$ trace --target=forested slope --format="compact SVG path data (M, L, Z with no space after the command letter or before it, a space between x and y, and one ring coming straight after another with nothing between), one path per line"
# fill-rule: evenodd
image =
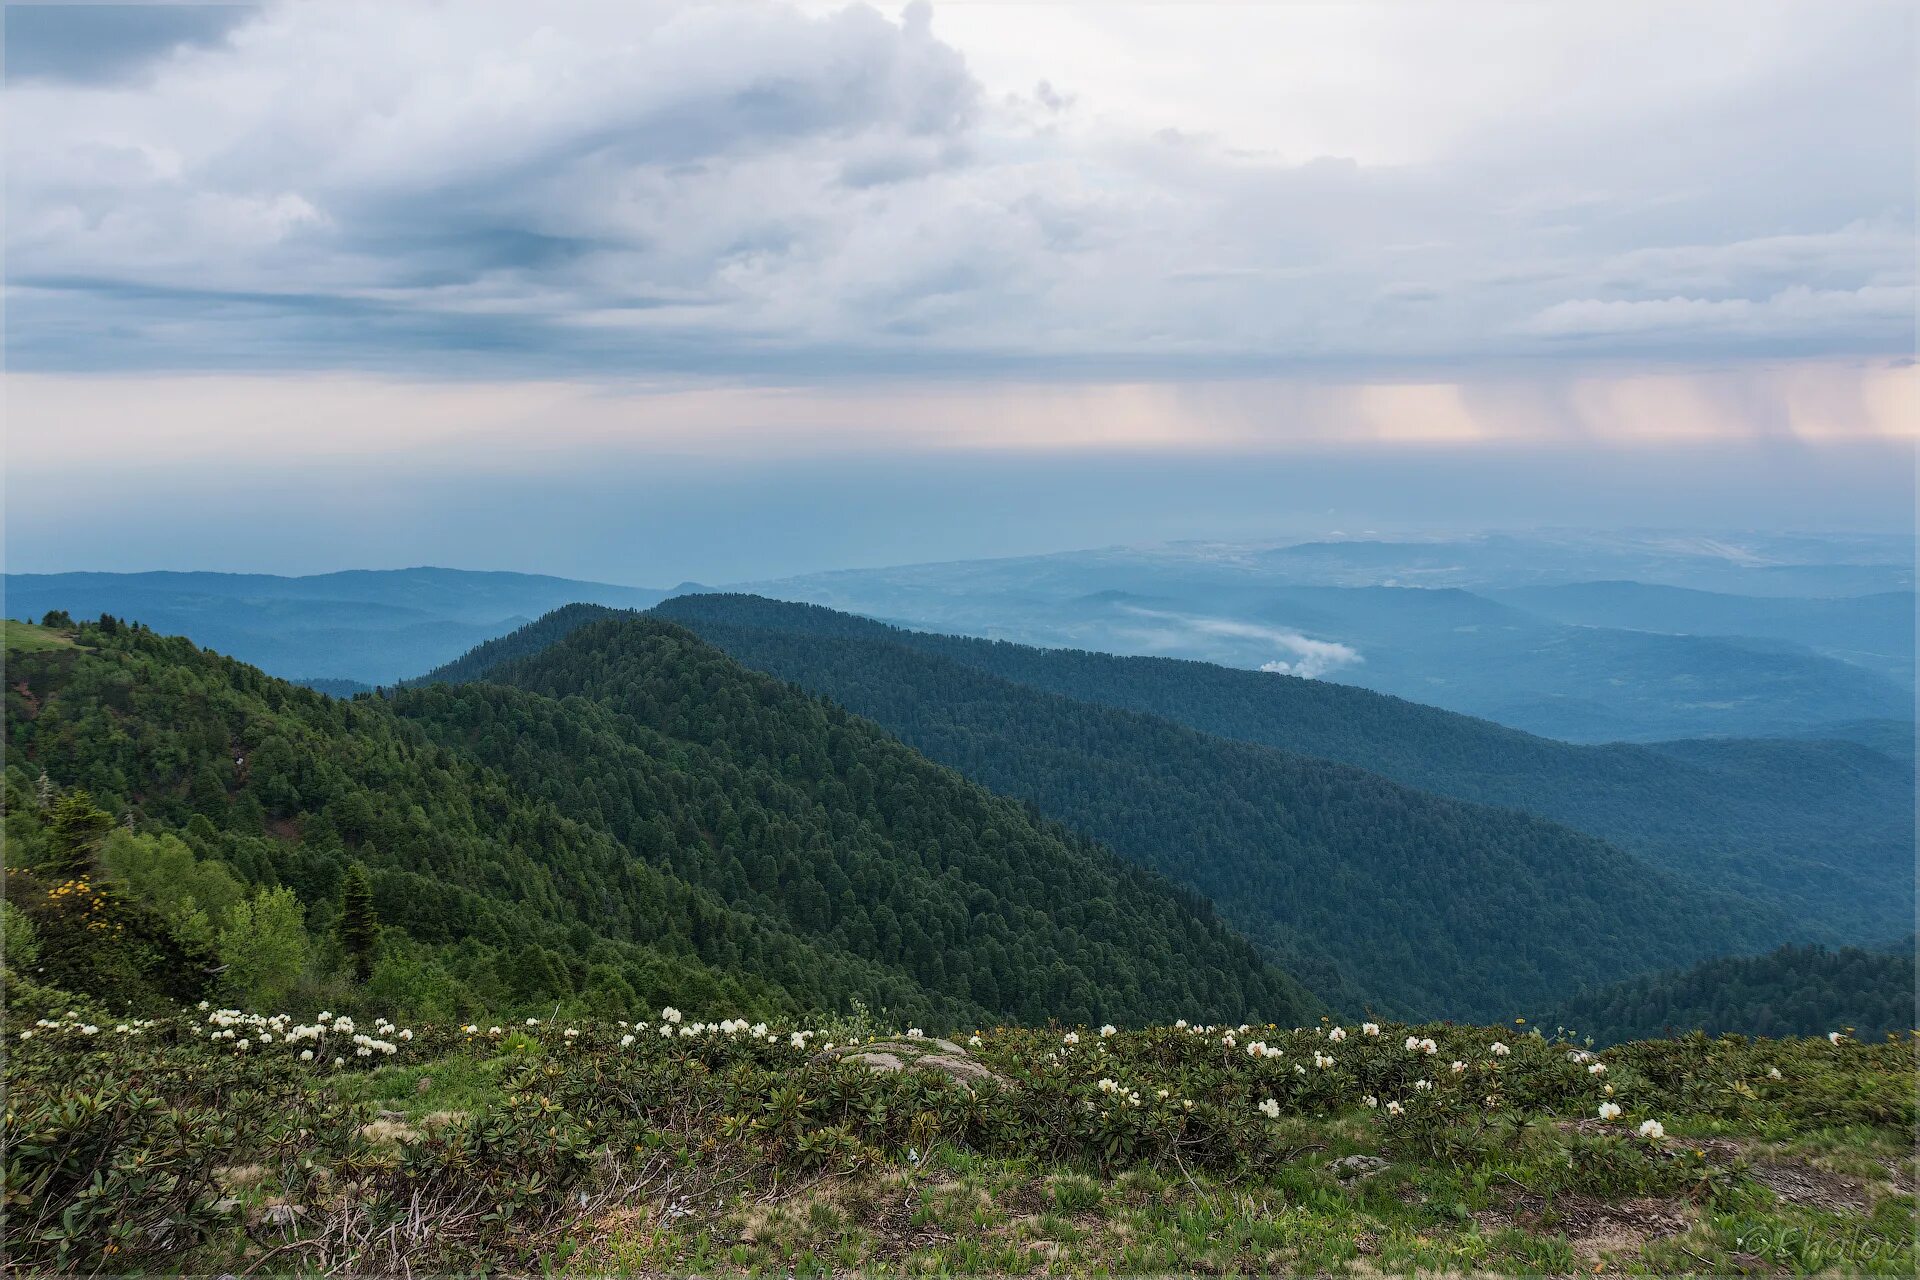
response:
M1758 1036L1821 1036L1841 1030L1863 1040L1908 1035L1916 1024L1914 952L1911 940L1887 952L1854 948L1784 947L1764 955L1714 958L1684 970L1643 975L1587 992L1562 1004L1547 1022L1608 1043L1702 1030L1710 1034L1736 1033Z
M1683 885L1599 842L1538 819L1421 794L1361 770L1204 735L1167 721L1049 695L871 635L818 636L739 627L695 617L702 601L732 607L726 597L683 597L674 611L735 657L869 715L915 748L1205 894L1317 991L1342 1004L1455 1016L1504 1016L1585 984L1759 940L1780 926L1746 904ZM618 693L617 678L542 691ZM1687 901L1712 903L1713 927L1703 928ZM487 678L520 679L512 663Z
M28 881L53 885L78 867L125 895L156 869L292 889L317 940L309 977L343 961L331 944L354 867L368 871L382 934L374 975L393 1006L452 1015L555 1004L620 1011L668 1001L751 1010L843 1007L853 998L942 1026L1004 1016L1298 1018L1315 1008L1309 996L1181 892L1035 820L837 712L741 668L679 629L644 620L647 707L671 716L643 727L613 707L492 686L442 687L341 703L138 627L106 621L59 632L8 624L7 773L8 864ZM827 924L811 915L835 866L849 866L854 907ZM55 821L85 788L105 825L76 847ZM914 842L916 872L874 870L892 838ZM612 779L646 818L637 822L596 792ZM914 929L934 930L941 943L929 965ZM201 917L197 949L228 925ZM944 913L907 922L893 905Z
M833 637L879 640L939 656L1036 689L1167 718L1204 732L1350 764L1420 789L1465 800L1526 810L1608 841L1659 866L1789 908L1809 930L1839 940L1872 940L1911 928L1914 898L1913 780L1909 766L1860 744L1773 739L1589 746L1559 742L1371 691L1324 681L1169 659L1117 656L907 631L828 609L737 595L678 596L656 607L663 616Z
M784 926L881 960L932 989L965 994L990 1010L1030 1020L1077 1008L1102 1017L1139 1019L1150 1009L1243 1007L1277 1018L1301 1015L1312 1001L1218 922L1207 905L924 758L873 726L742 666L678 626L649 618L616 617L577 629L555 646L489 671L486 684L407 691L395 707L536 792L618 834L638 855Z

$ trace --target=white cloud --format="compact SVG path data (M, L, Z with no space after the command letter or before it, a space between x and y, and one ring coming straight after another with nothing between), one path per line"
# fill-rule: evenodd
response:
M1126 605L1121 611L1173 624L1185 633L1257 641L1273 645L1291 657L1263 662L1258 669L1271 673L1290 674L1307 678L1320 678L1332 672L1365 661L1359 651L1343 643L1312 638L1295 630L1229 618L1177 613ZM1168 639L1177 643L1177 633L1168 633Z
M1258 368L1439 366L1566 352L1646 354L1650 334L1692 354L1889 353L1912 345L1912 17L1894 5L1785 3L1579 8L1563 6L943 6L937 11L712 2L409 5L279 2L133 73L10 85L7 250L16 292L8 343L15 367L340 367L542 374L682 370L805 376L1024 368L1169 376Z
M1911 320L1917 300L1913 285L1871 285L1852 290L1817 290L1797 285L1763 298L1706 298L1677 296L1631 300L1585 299L1558 303L1542 311L1524 326L1528 332L1555 337L1586 337L1679 332L1699 338L1721 335L1817 334L1828 337L1858 333Z

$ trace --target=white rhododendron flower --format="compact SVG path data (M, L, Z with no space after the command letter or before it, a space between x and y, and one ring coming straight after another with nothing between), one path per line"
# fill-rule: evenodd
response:
M1607 1070L1605 1063L1595 1062L1587 1067L1587 1071L1591 1075L1597 1076L1604 1075Z
M671 1006L667 1006L662 1010L661 1017L664 1022L676 1024L682 1021L681 1011Z
M1079 1042L1079 1038L1076 1032L1067 1032L1063 1039L1065 1044L1070 1045L1074 1045Z
M1845 1040L1846 1036L1840 1031L1829 1032L1827 1037L1830 1043L1837 1046Z
M1657 1120L1649 1119L1642 1122L1637 1131L1640 1137L1652 1140L1659 1140L1665 1137L1664 1126Z
M1450 1064L1450 1071L1454 1074L1462 1074L1466 1069L1466 1062L1457 1060Z
M967 1043L970 1047L979 1047L983 1044L983 1040L977 1033L968 1038Z
M1376 1096L1370 1094L1363 1097L1362 1102L1363 1106L1370 1109L1377 1108L1379 1104Z
M1490 1047L1490 1051L1494 1056L1503 1057L1510 1055L1511 1051L1509 1047L1505 1044L1500 1042L1494 1042Z
M1604 1121L1616 1120L1622 1113L1622 1108L1616 1103L1609 1101L1601 1103L1597 1110L1598 1118Z
M1767 1074L1768 1078L1772 1080L1779 1080L1783 1078L1780 1070L1776 1067L1771 1067Z
M1327 1037L1330 1042L1337 1043L1343 1041L1347 1038L1347 1033L1343 1027L1335 1026L1327 1032Z
M1398 1116L1404 1113L1404 1106L1398 1101L1390 1100L1386 1105L1386 1110L1391 1115Z
M1262 1114L1274 1119L1278 1119L1280 1108L1276 1100L1269 1098L1261 1102L1258 1108Z
M1104 1038L1114 1036L1117 1032L1117 1028L1111 1024L1101 1026L1099 1034Z
M1370 1037L1378 1037L1381 1033L1381 1028L1377 1023L1369 1022L1362 1023L1362 1035Z

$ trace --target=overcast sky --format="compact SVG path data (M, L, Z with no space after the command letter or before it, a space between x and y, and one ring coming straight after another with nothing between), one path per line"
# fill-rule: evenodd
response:
M1915 394L1915 9L1910 3L981 4L324 3L249 7L6 7L9 567L321 567L329 510L352 563L408 563L453 549L477 563L638 579L756 573L879 547L896 507L838 497L816 516L842 526L754 561L682 547L615 550L554 496L619 475L699 473L711 515L750 536L782 469L893 486L929 467L1017 487L1098 459L1197 475L1254 456L1275 475L1271 522L1317 508L1286 488L1286 458L1344 459L1356 498L1389 512L1407 491L1364 481L1439 449L1455 472L1600 451L1687 471L1718 518L1897 525L1909 510ZM1216 511L1199 479L1178 491L1077 487L1083 523L1011 513L991 534L959 517L928 552L950 556L1107 540L1126 501L1144 538L1261 524L1261 498ZM345 490L357 464L421 495L419 511L363 510ZM491 505L571 530L530 565ZM81 542L51 514L87 495L121 536ZM300 469L283 536L240 509ZM1525 502L1481 504L1453 519L1529 520ZM465 476L482 500L427 505ZM1810 450L1855 460L1823 469L1790 461ZM209 484L232 504L179 498Z

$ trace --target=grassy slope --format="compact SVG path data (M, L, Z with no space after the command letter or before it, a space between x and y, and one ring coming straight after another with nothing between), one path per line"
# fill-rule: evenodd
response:
M1606 1052L1604 1078L1565 1057L1574 1048L1488 1027L1390 1027L1376 1040L1254 1028L1287 1051L1279 1063L1247 1058L1222 1035L1151 1028L1106 1039L1094 1031L991 1029L969 1054L1006 1083L970 1094L931 1074L874 1074L812 1055L827 1036L871 1036L878 1028L831 1024L805 1050L739 1033L620 1042L625 1024L558 1023L493 1035L425 1026L391 1058L300 1065L291 1047L258 1044L248 1053L158 1024L129 1037L79 1032L80 1017L15 1040L13 1113L37 1143L25 1156L28 1175L90 1131L51 1124L49 1111L136 1070L162 1105L215 1105L227 1125L122 1125L108 1149L134 1166L161 1161L206 1185L180 1216L209 1232L192 1246L159 1244L140 1227L170 1201L161 1182L110 1180L100 1200L30 1189L9 1217L9 1233L78 1202L72 1260L83 1271L305 1269L807 1275L863 1270L903 1274L1448 1273L1913 1274L1913 1060L1906 1044L1649 1040ZM1331 1047L1339 1064L1298 1083L1287 1062ZM333 1194L330 1173L351 1160L363 1179L350 1202ZM1363 1090L1406 1102L1405 1117L1358 1105ZM1618 1122L1591 1118L1608 1084L1625 1109ZM8 1235L17 1258L44 1257L53 1244ZM1432 1059L1403 1051L1407 1031L1438 1039ZM1632 1136L1643 1116L1662 1119L1665 1139ZM1142 1093L1141 1107L1098 1087L1096 1077ZM267 1216L289 1202L302 1210L288 1229ZM505 1196L515 1211L503 1220L480 1216ZM1424 1093L1410 1083L1424 1071L1440 1083ZM98 1250L125 1227L117 1258ZM1281 1099L1271 1119L1255 1105L1264 1096ZM1490 1056L1495 1039L1513 1042L1511 1057ZM254 1090L285 1099L262 1108Z
M5 650L8 654L19 653L35 653L72 647L74 642L69 634L8 618L4 623Z

